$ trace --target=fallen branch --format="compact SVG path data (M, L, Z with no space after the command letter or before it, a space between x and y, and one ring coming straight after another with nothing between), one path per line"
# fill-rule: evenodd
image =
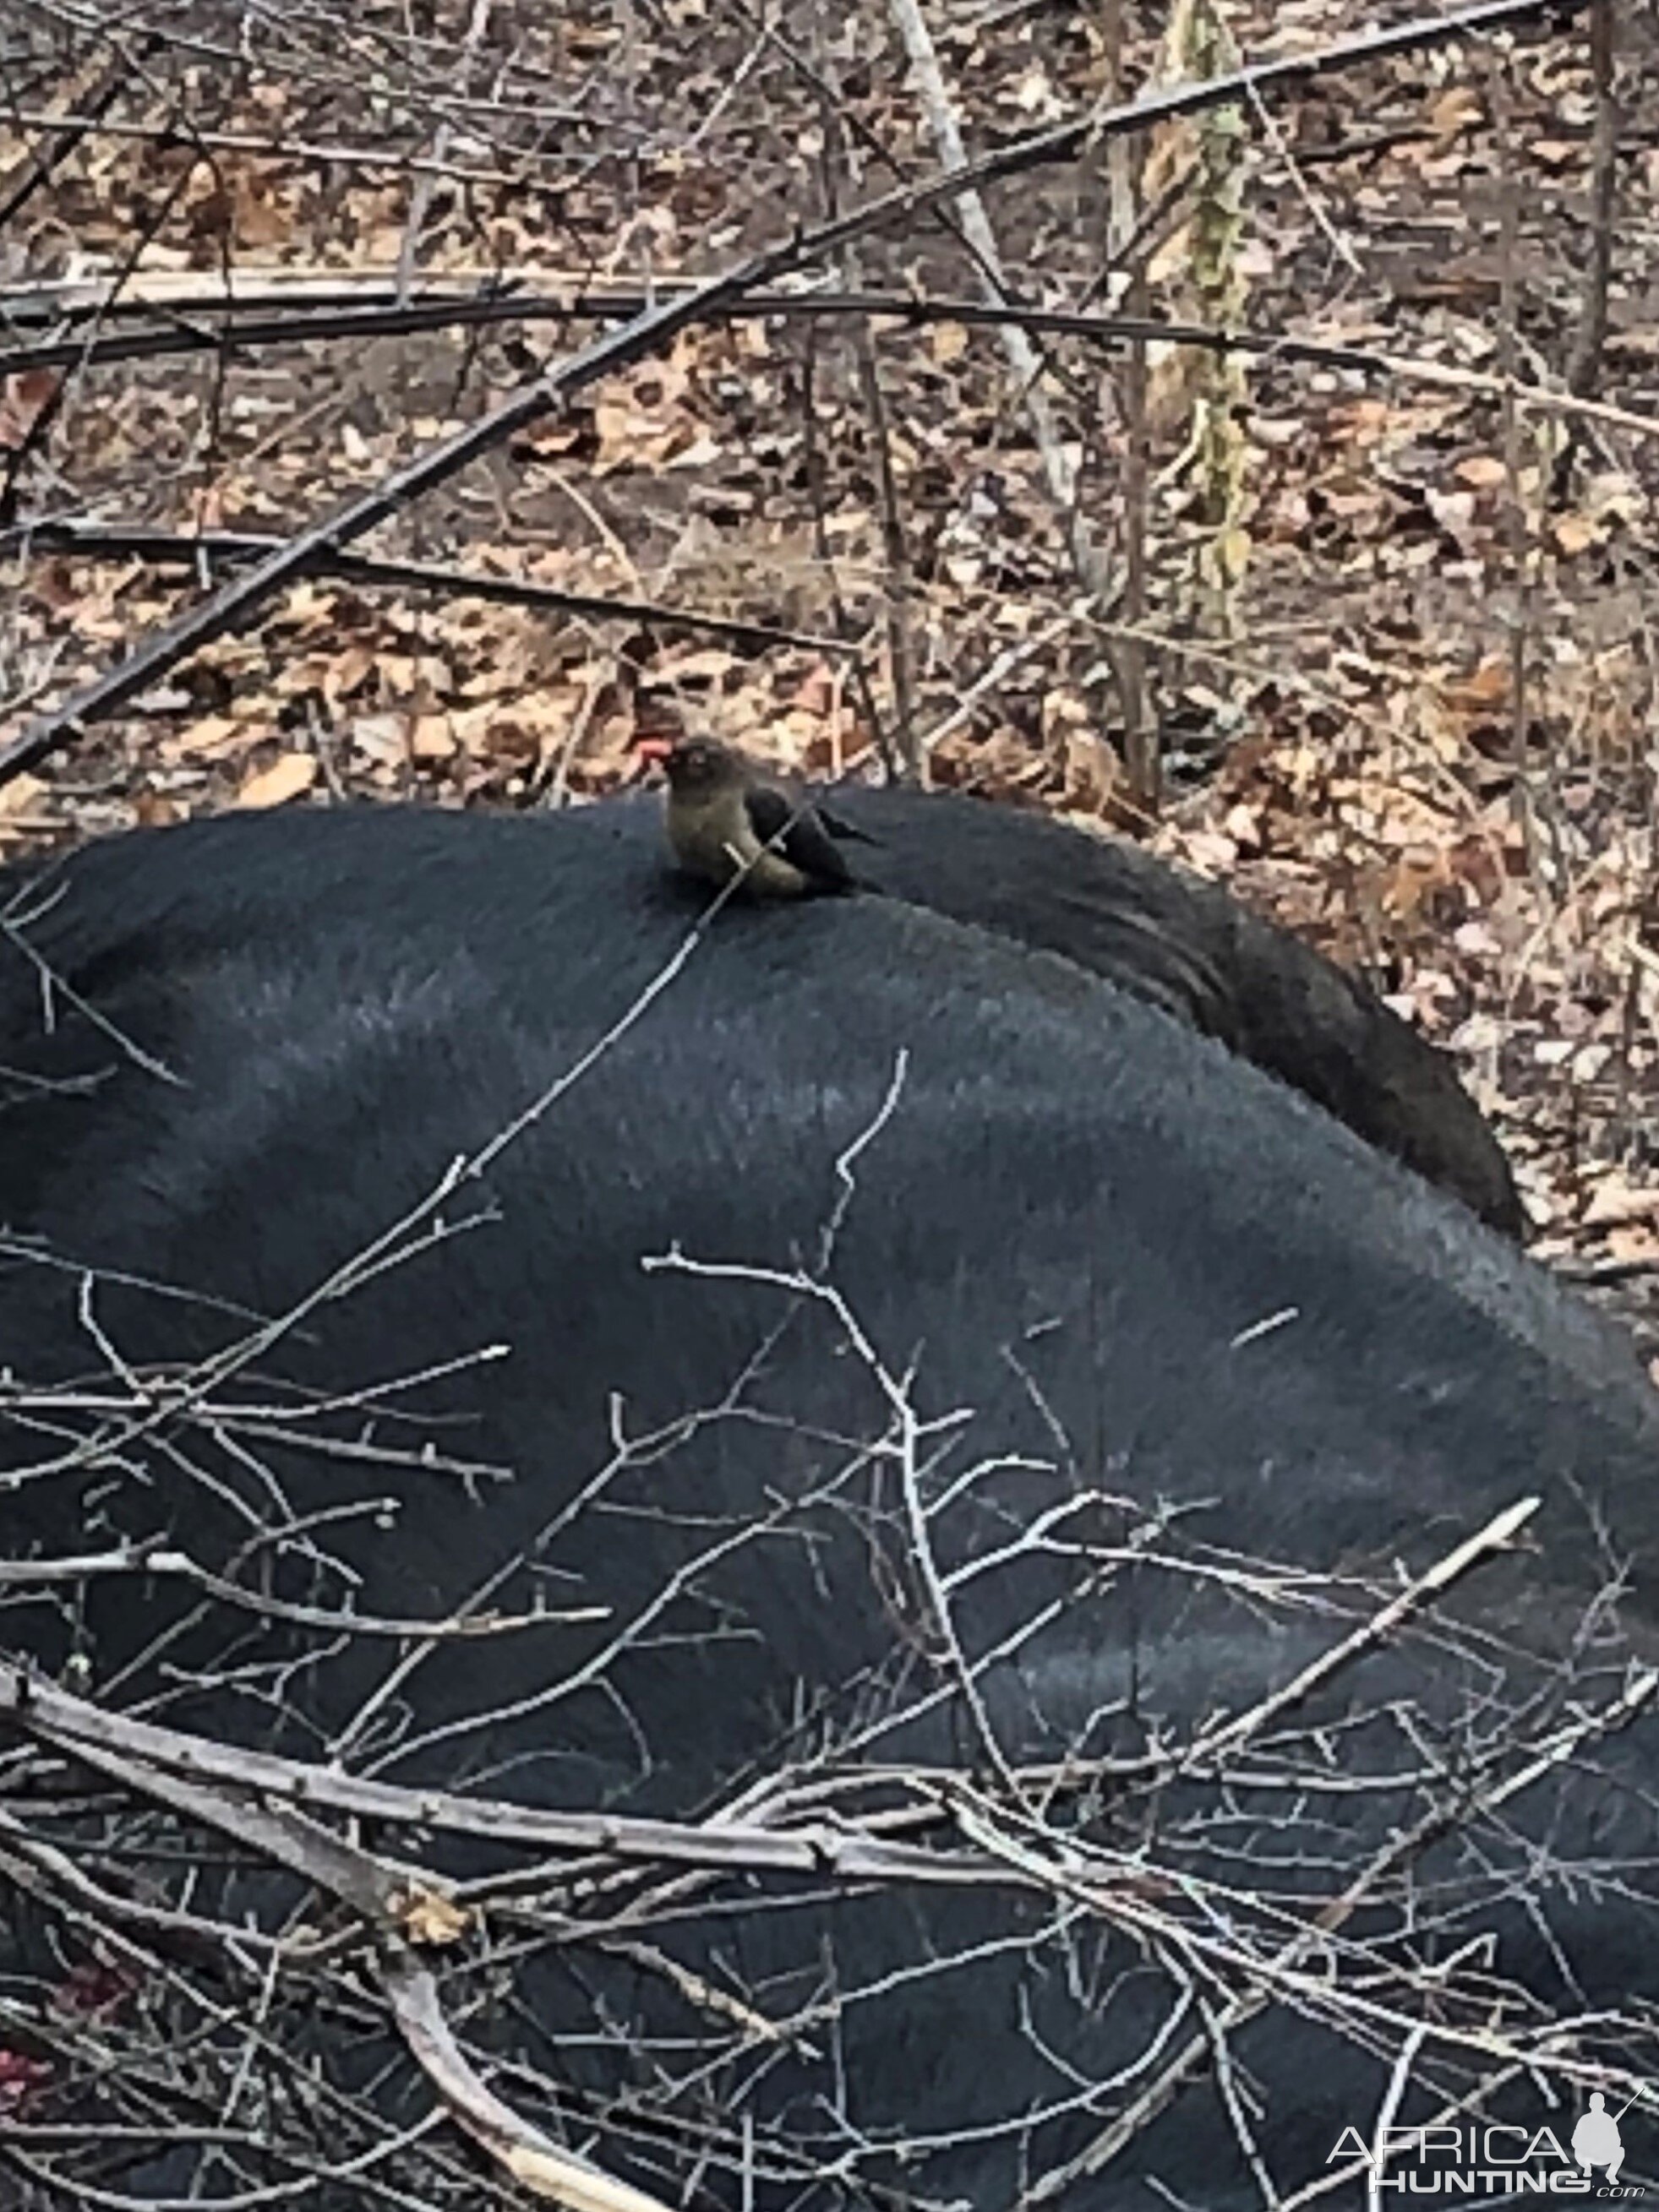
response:
M565 2207L567 2212L666 2212L658 2200L611 2176L556 2144L496 2097L459 2051L440 2006L433 1976L399 1946L387 1945L379 1978L400 2033L411 2056L457 2124L531 2194Z
M695 1824L620 1815L564 1813L356 1778L327 1767L223 1744L103 1710L35 1678L18 1664L0 1658L0 1714L25 1734L75 1759L120 1761L128 1785L143 1794L165 1795L160 1783L175 1777L246 1793L246 1796L579 1854L719 1869L746 1868L862 1879L960 1882L999 1879L994 1865L975 1858L883 1842L824 1823L791 1830L733 1823ZM153 1790L140 1769L159 1778Z
M1540 1507L1542 1500L1535 1496L1523 1498L1497 1514L1485 1528L1463 1541L1405 1588L1345 1638L1322 1653L1285 1684L1231 1721L1198 1737L1177 1763L1183 1772L1205 1765L1260 1733L1265 1726L1299 1704L1343 1667L1395 1634L1422 1607L1443 1594L1477 1565L1508 1546Z
M1048 493L1085 591L1096 601L1106 598L1111 580L1096 538L1077 508L1077 471L1066 450L1060 425L1042 381L1042 364L1026 325L1009 321L1000 331L1005 356L1037 446ZM950 172L966 171L968 158L954 106L918 0L889 0L942 164ZM966 241L978 264L982 291L989 303L1002 303L1010 299L1000 252L981 192L965 185L957 199L957 214Z
M1273 2000L1273 1981L1296 1969L1351 1919L1387 1876L1413 1860L1455 1824L1474 1814L1494 1812L1592 1741L1622 1729L1653 1701L1659 1690L1659 1673L1646 1668L1633 1674L1620 1694L1601 1711L1581 1715L1562 1728L1540 1755L1503 1781L1430 1812L1407 1830L1390 1838L1336 1897L1328 1901L1273 1959L1263 1963L1264 1978L1231 2002L1214 2024L1218 2033L1230 2035L1266 2010ZM1016 2212L1024 2212L1065 2196L1077 2183L1103 2170L1141 2130L1170 2106L1195 2070L1211 2061L1212 2048L1209 2033L1192 2037L1163 2071L1082 2153L1047 2173L1019 2198ZM1528 2054L1492 2029L1475 2038L1479 2048L1492 2056L1527 2061ZM1608 2078L1605 2068L1583 2069L1587 2081L1602 2087ZM1427 2022L1430 2035L1451 2033L1441 2021Z
M492 574L452 565L378 558L326 546L315 551L306 574L370 586L429 590L452 597L557 611L574 617L683 629L760 647L783 647L821 654L851 655L859 649L848 641L643 601L568 591L528 580ZM271 534L214 530L197 535L157 529L92 524L70 520L21 526L9 535L21 550L95 559L131 559L191 568L202 578L274 555L287 541Z

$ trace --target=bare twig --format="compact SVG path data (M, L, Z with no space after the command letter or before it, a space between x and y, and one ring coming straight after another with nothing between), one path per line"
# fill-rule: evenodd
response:
M1012 321L1000 326L1003 347L1036 439L1050 495L1067 538L1084 590L1098 601L1108 597L1111 582L1100 549L1077 508L1077 475L1066 452L1049 398L1041 382L1042 364L1026 329ZM949 173L964 173L969 166L957 115L919 0L888 0L899 29L942 164ZM1000 253L981 193L965 184L956 202L958 220L976 258L987 300L1001 304L1009 299Z
M1623 1692L1599 1712L1580 1714L1559 1730L1547 1747L1519 1771L1456 1805L1436 1808L1404 1832L1391 1836L1332 1899L1272 1958L1258 1962L1255 1984L1231 2002L1208 2032L1194 2036L1147 2087L1080 2154L1048 2172L1019 2199L1021 2211L1064 2197L1080 2180L1103 2171L1158 2113L1166 2110L1194 2072L1211 2058L1212 2032L1231 2034L1267 2009L1274 1984L1293 1973L1358 1911L1389 1874L1410 1863L1449 1828L1478 1811L1495 1812L1594 1739L1625 1728L1659 1693L1659 1674L1645 1669L1633 1675ZM1526 2060L1526 2049L1484 2025L1470 2039L1488 2057ZM1465 2033L1444 2020L1425 2020L1425 2035L1460 2039ZM1364 2008L1368 2002L1349 1991L1346 2003ZM1307 1988L1309 1996L1320 1994L1317 1984ZM1408 2023L1401 2032L1408 2036L1418 2023Z
M578 618L687 630L757 647L784 647L817 653L844 655L856 650L844 640L651 602L568 591L535 581L444 564L385 559L326 547L316 550L306 573L377 587L425 589L453 598L549 610ZM188 567L204 577L271 556L287 542L271 534L210 531L196 535L147 528L55 520L29 526L14 534L28 550L96 559L139 559L160 565Z
M225 1603L273 1619L326 1632L440 1642L489 1638L534 1627L592 1622L609 1618L609 1608L602 1606L540 1610L513 1615L474 1614L465 1617L423 1620L386 1618L291 1602L228 1580L159 1540L101 1554L67 1559L11 1562L0 1559L0 1586L49 1586L83 1577L137 1573L182 1579Z
M401 1945L386 1945L379 1976L400 2033L412 2057L458 2124L532 2195L566 2208L566 2212L666 2212L657 2199L606 2174L556 2143L513 2111L486 2085L461 2052L443 2015L433 1977Z
M1589 262L1577 328L1565 377L1567 391L1580 398L1593 395L1598 381L1607 325L1608 293L1617 192L1620 114L1614 88L1616 14L1613 0L1592 0L1589 23L1590 64L1595 105L1592 137Z
M1337 1671L1390 1637L1426 1604L1442 1595L1475 1567L1509 1546L1540 1507L1540 1498L1530 1496L1504 1510L1403 1589L1346 1638L1321 1655L1285 1684L1234 1719L1195 1738L1182 1763L1195 1767L1208 1764L1259 1733L1268 1723L1296 1707Z
M256 1794L265 1800L582 1854L710 1868L745 1867L873 1879L957 1882L990 1880L994 1871L982 1860L870 1840L837 1826L820 1825L790 1831L720 1822L701 1825L623 1816L553 1812L504 1801L392 1784L264 1753L221 1745L127 1715L106 1712L0 1658L0 1715L33 1737L76 1758L119 1764L123 1778L143 1795L161 1795L179 1777L202 1791L197 1817L210 1790Z

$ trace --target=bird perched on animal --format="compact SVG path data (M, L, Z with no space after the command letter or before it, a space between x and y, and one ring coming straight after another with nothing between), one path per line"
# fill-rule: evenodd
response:
M662 762L668 782L666 822L669 841L681 867L722 887L739 878L744 890L761 897L793 898L850 893L859 882L837 846L837 837L873 842L827 813L805 795L777 783L734 748L711 738L692 738L671 744L660 739L647 740L636 748L643 757Z

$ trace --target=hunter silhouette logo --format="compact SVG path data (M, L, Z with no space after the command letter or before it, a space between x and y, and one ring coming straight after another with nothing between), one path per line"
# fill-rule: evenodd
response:
M1577 2124L1571 2140L1571 2153L1587 2176L1594 2167L1605 2166L1607 2182L1615 2183L1625 2154L1617 2119L1605 2111L1605 2097L1598 2091L1591 2095L1589 2108Z

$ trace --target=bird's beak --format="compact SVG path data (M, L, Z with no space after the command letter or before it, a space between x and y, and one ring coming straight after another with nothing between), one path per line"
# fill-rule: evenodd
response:
M646 737L636 740L633 747L634 753L642 764L665 767L673 750L672 740L659 737Z

